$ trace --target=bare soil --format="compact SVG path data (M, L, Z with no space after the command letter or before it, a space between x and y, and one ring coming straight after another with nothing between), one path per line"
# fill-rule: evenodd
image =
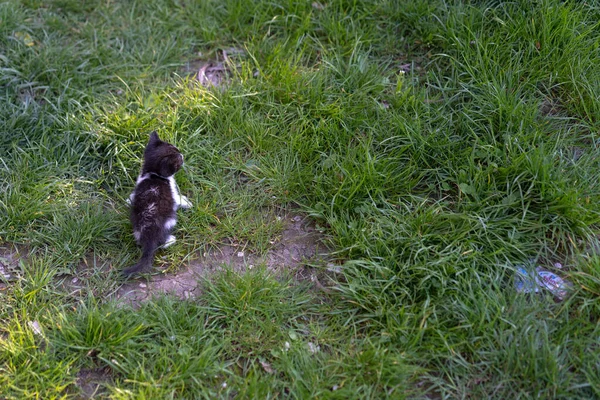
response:
M109 383L113 380L109 368L97 368L95 369L81 369L77 375L77 385L81 391L80 399L91 399L97 396L105 393L104 385Z
M18 249L8 246L0 246L0 292L8 287L9 282L16 280L18 276L19 268L19 260L22 258Z
M311 274L306 272L305 268L308 264L325 263L329 252L324 243L324 235L304 216L297 214L287 214L282 217L285 222L284 228L279 239L270 251L263 255L242 251L237 247L229 245L224 245L205 253L190 263L183 269L174 273L169 273L154 275L125 283L116 293L116 297L133 306L149 299L156 295L169 293L183 299L192 299L200 295L202 278L227 267L239 272L244 272L261 265L275 273L286 271L290 271L300 279L313 278Z
M234 48L222 49L212 55L214 57L207 57L202 54L198 54L199 58L187 62L183 70L186 75L192 75L202 86L220 88L228 85L231 79L233 69L239 69L240 65L235 60L245 55L245 50Z

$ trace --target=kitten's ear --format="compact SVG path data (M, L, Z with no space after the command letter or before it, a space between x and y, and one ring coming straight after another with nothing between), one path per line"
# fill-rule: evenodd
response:
M159 141L161 141L160 140L156 131L154 131L150 134L149 143L150 144L155 143Z

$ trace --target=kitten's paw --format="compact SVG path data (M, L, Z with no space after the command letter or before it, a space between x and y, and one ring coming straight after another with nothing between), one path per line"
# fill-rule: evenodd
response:
M166 248L172 245L176 242L176 238L172 235L169 235L166 240L162 247L165 248Z
M133 203L134 196L133 192L128 198L126 201L127 204L130 205Z
M189 199L185 196L181 195L183 196L180 196L180 201L179 205L181 208L188 209L192 207L193 206Z
M124 278L129 278L135 275L146 272L147 267L139 263L127 268L120 272Z

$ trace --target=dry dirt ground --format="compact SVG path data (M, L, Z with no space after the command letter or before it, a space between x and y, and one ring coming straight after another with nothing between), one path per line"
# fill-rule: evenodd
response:
M112 376L108 368L96 368L94 369L81 369L77 375L77 385L81 390L80 398L85 399L91 399L101 394L104 394L106 390L104 386L112 381Z
M257 254L234 245L224 244L197 256L173 272L171 268L166 269L155 266L151 273L129 279L115 290L115 282L96 281L96 287L90 288L95 294L115 299L134 307L156 295L171 294L183 299L193 299L200 294L202 279L227 267L241 274L256 267L263 266L276 275L284 272L293 276L299 280L312 280L316 286L323 287L316 278L317 271L310 266L322 266L330 272L338 273L341 267L330 262L332 258L330 249L325 245L326 237L309 218L296 212L276 216L283 221L283 229L273 243L272 248L263 254ZM3 244L0 248L0 294L23 274L21 261L28 258L28 249ZM97 268L97 260L92 257L80 265L74 275L60 275L56 276L58 287L77 298L85 288L91 274L107 275L106 264Z
M263 255L257 255L230 245L225 245L205 253L182 269L174 273L156 274L146 278L142 277L125 283L115 294L117 298L134 306L158 294L169 293L183 299L194 298L200 294L200 287L199 282L203 277L227 267L239 272L250 270L257 266L264 265L269 270L275 273L286 270L290 271L300 279L316 279L305 266L314 263L326 264L328 251L323 242L324 237L307 218L298 214L287 214L281 217L284 221L284 228L279 239L270 251ZM335 267L329 263L330 269Z
M10 282L17 279L17 275L19 268L19 261L21 257L17 249L7 246L0 246L0 293L7 288Z

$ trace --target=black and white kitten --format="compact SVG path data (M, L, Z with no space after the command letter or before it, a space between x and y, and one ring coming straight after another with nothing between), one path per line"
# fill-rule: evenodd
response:
M175 242L175 237L170 233L176 222L176 212L178 208L189 208L193 206L188 199L180 194L173 175L183 166L183 156L175 146L161 140L156 132L152 132L144 153L144 159L142 169L133 192L129 197L130 209L130 217L133 227L133 236L142 249L142 256L138 263L124 270L123 274L127 276L151 269L154 254L160 246L167 247Z

